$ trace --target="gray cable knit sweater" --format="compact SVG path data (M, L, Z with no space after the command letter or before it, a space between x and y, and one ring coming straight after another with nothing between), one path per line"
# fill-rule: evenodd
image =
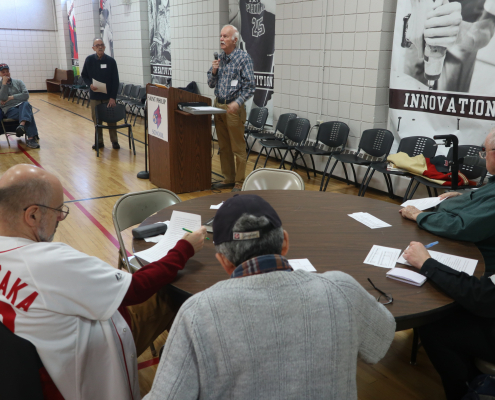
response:
M349 275L337 271L318 274L301 271L287 272L267 273L223 281L189 299L180 310L169 335L152 389L145 400L168 399L186 400L191 399L298 399L357 399L356 368L358 354L365 362L376 363L385 355L394 336L395 326L394 316Z

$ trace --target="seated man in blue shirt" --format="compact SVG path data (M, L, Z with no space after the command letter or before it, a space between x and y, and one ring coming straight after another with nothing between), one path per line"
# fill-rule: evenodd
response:
M38 133L31 106L28 101L29 95L28 91L24 83L20 80L11 78L8 64L2 63L0 67L0 119L5 118L18 119L20 123L16 130L16 137L27 136L26 145L31 148L39 148L38 139Z

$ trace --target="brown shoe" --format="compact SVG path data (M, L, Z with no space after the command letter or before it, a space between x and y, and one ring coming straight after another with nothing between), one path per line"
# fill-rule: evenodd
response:
M238 192L242 190L242 186L244 185L241 184L235 184L234 188L230 191L233 192Z
M235 186L235 182L229 183L221 182L217 182L219 183L214 183L212 186L213 189L219 189L230 188Z

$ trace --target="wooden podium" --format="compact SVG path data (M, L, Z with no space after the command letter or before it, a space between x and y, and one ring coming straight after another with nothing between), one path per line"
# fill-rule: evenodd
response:
M156 186L170 190L176 193L183 193L211 189L211 115L193 115L179 110L177 104L181 102L204 102L211 106L211 99L192 93L175 88L168 88L161 85L147 84L146 93L167 99L168 128L168 142L152 135L148 135L149 143L149 167L150 181ZM148 108L148 115L153 115L155 110ZM148 125L148 131L152 128Z

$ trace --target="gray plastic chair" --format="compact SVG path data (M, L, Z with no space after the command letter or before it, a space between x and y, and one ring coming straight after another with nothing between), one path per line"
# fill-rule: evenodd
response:
M254 190L305 190L304 180L296 173L292 171L278 169L264 168L260 168L250 173L246 178L241 191Z
M112 216L115 229L120 246L119 253L119 261L118 265L119 269L125 268L132 273L141 267L135 258L130 263L128 258L121 232L130 227L142 223L146 218L160 210L167 207L181 202L180 198L174 193L165 189L155 189L139 192L129 193L121 197L114 206Z

